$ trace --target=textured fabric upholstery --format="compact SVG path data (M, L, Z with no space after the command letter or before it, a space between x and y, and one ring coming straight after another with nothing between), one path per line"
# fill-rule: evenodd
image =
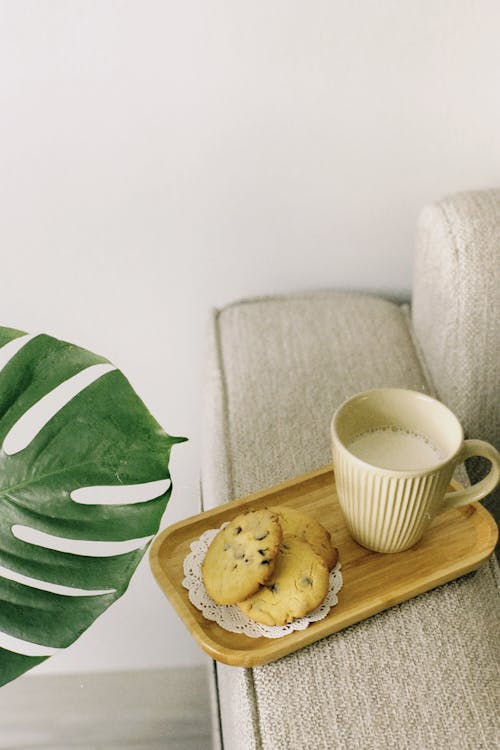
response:
M253 681L263 748L332 748L400 750L495 747L495 717L498 695L492 688L498 678L495 644L492 634L498 626L498 612L490 597L494 564L493 560L475 575L418 598L410 604L398 607L276 662L253 670ZM471 648L471 633L484 644L479 649ZM485 605L479 618L472 602ZM281 705L287 714L280 721L277 706ZM480 702L479 722L476 710ZM310 699L304 702L304 691ZM298 688L290 680L299 682Z
M360 294L318 293L301 296L285 296L242 302L215 314L210 330L205 381L205 420L203 431L206 461L202 465L202 481L206 508L284 480L330 462L329 424L335 407L355 392L381 385L406 387L427 391L427 384L409 334L405 316L397 305L376 297Z
M466 436L487 440L500 449L500 189L457 194L424 209L419 217L412 305L412 318L414 329L434 386L441 400L455 412L463 424ZM500 520L500 489L484 503ZM472 461L468 466L474 478L482 462Z
M495 656L495 633L499 620L496 565L494 558L478 572L396 607L345 631L322 640L278 662L253 669L234 668L216 664L224 750L359 750L427 750L447 748L489 750L495 743L495 688L498 684ZM430 390L403 311L398 306L374 296L329 293L246 301L214 314L209 341L206 379L202 484L205 509L330 462L329 421L336 406L349 395L369 387L394 386Z

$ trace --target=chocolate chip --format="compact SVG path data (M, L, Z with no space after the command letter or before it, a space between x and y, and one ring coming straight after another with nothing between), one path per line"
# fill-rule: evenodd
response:
M242 531L242 527L241 526L237 526L234 531L234 535L238 535Z
M255 538L256 540L260 541L264 539L269 535L269 531L265 531L264 533L259 536L256 535Z

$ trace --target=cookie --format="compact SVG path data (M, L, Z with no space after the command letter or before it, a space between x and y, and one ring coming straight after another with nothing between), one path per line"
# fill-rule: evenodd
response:
M322 557L315 553L309 544L291 535L282 543L274 574L271 579L254 594L238 604L243 613L256 622L267 625L282 625L304 616L313 611L325 598L329 588L329 574L327 566Z
M295 536L311 545L314 551L322 557L330 570L336 565L338 558L338 550L332 545L330 534L324 526L323 526L311 516L291 508L280 506L269 508L273 512L278 516L283 533L283 537Z
M245 599L258 590L259 586L270 578L274 572L275 562L282 539L282 532L277 516L268 509L242 512L217 534L211 543L202 564L202 577L208 594L217 604L235 604Z

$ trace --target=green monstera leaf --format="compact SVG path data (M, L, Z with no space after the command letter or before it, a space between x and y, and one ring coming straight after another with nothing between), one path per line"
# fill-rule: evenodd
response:
M158 528L172 490L168 467L171 446L186 439L167 435L154 419L121 372L107 360L78 347L45 335L27 335L14 329L0 328L0 685L6 684L53 654L73 643L94 620L125 592L132 575Z

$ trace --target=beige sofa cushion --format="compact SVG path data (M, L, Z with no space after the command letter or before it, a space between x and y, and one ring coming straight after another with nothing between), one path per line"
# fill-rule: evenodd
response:
M217 665L219 707L225 750L336 750L427 750L447 748L488 750L495 745L495 667L495 628L499 615L495 561L491 561L478 572L388 611L273 664L248 670ZM336 405L355 392L376 386L401 386L423 391L429 388L413 343L404 312L396 305L374 296L329 293L247 301L214 314L208 345L208 367L206 375L202 484L204 508L241 496L330 462L329 422Z

